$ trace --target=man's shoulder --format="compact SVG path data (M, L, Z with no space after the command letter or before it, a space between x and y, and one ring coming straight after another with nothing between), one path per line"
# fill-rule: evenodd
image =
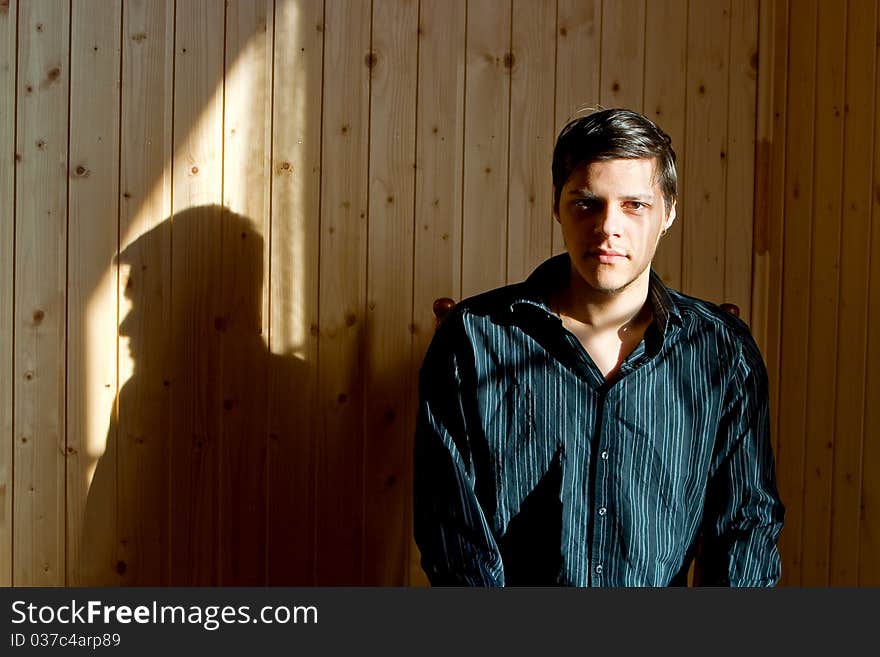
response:
M678 309L684 326L687 332L692 333L700 332L713 334L739 356L743 358L750 364L763 363L762 357L749 327L741 318L710 301L689 295L675 289L667 288L670 296Z
M509 316L517 301L529 300L524 282L519 282L502 286L467 297L456 303L452 310L444 321L446 324L450 319L454 322L468 321L475 319L484 319L490 321L499 321L503 318Z

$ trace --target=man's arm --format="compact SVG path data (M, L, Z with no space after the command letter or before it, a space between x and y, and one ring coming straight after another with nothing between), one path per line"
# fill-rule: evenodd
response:
M730 386L719 429L718 441L708 482L703 525L703 545L698 561L702 585L752 587L775 585L780 576L781 564L776 544L783 524L784 512L776 487L770 430L767 374L760 353L750 337L745 337L742 356Z
M414 451L414 535L422 557L421 563L432 585L504 586L504 576L500 553L475 492L475 474L464 411L461 404L462 384L452 338L452 329L448 319L435 335L420 372L420 399Z

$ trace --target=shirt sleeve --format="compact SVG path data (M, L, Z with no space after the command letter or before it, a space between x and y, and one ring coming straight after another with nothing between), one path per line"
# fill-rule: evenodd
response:
M744 338L743 351L728 391L719 427L719 433L708 482L703 527L703 543L697 566L701 575L701 586L773 587L780 577L781 565L777 542L783 524L784 508L777 491L770 433L769 405L766 369L757 347L749 336Z
M504 576L500 552L475 492L475 474L462 399L463 388L459 368L459 360L454 351L450 316L437 331L421 368L419 385L420 397L414 449L414 538L421 552L421 564L433 586L504 586Z

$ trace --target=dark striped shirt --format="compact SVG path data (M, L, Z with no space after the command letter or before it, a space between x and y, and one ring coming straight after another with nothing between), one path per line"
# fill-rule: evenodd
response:
M686 584L688 569L700 542L698 562L704 585L771 586L780 578L780 560L776 546L784 511L777 492L769 428L767 381L763 361L746 325L719 307L666 288L652 271L649 298L655 316L642 341L621 365L618 375L606 381L578 340L547 307L545 298L568 281L570 262L566 253L544 263L525 281L462 301L438 328L420 371L420 406L415 441L414 528L425 571L433 585L480 585L664 586Z

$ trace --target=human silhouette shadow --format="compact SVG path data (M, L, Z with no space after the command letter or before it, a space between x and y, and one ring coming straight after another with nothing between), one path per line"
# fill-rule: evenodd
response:
M97 463L87 498L79 554L80 585L310 585L314 583L314 478L315 366L295 353L275 354L268 334L268 285L264 285L265 242L251 220L218 206L200 206L175 214L136 239L119 254L120 287L131 308L120 323L119 357L121 386L110 419L105 450Z

